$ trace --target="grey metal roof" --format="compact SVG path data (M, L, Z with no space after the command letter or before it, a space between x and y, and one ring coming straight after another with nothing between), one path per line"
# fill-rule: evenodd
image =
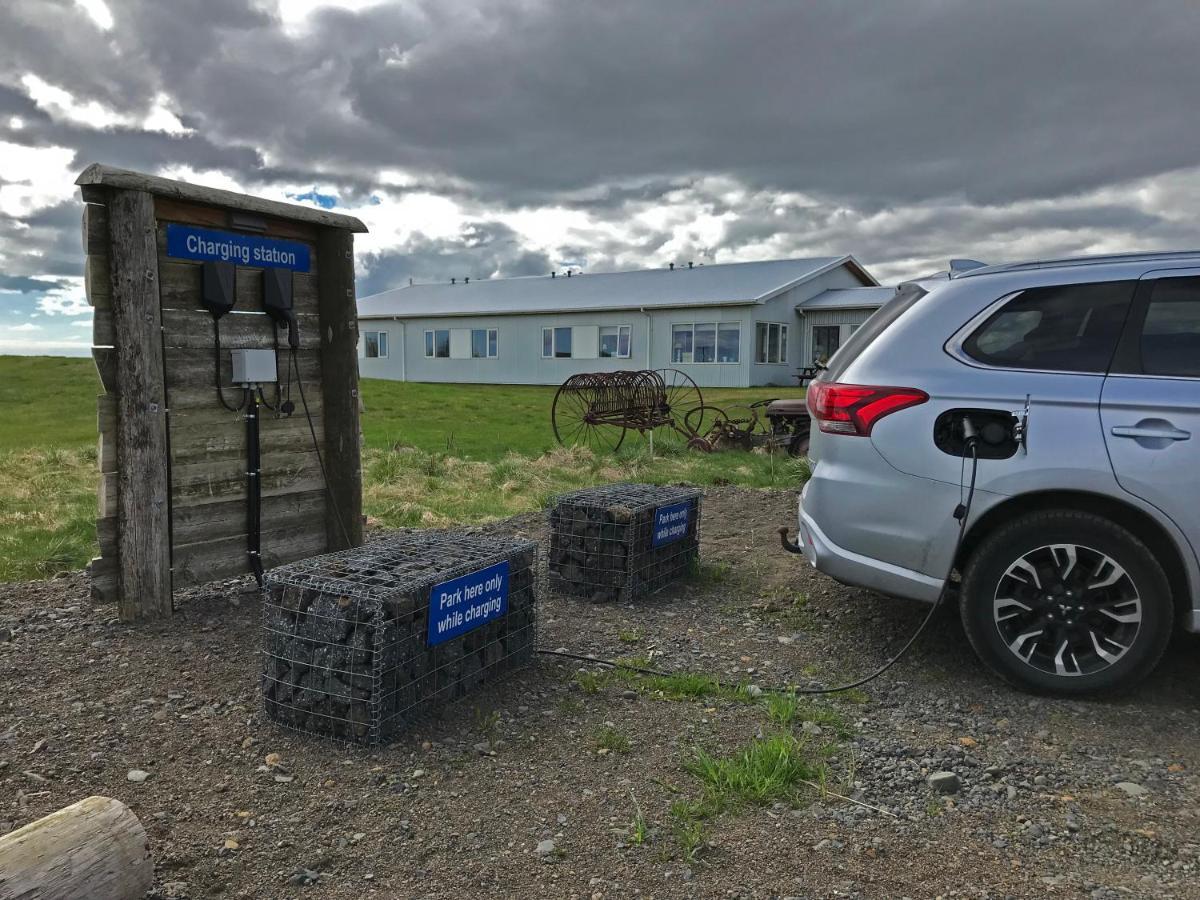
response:
M870 286L866 287L827 290L796 305L796 310L802 313L818 310L834 309L879 308L896 294L895 286Z
M639 309L761 303L794 286L845 264L866 284L877 283L852 256L840 256L684 267L606 273L477 280L466 283L419 284L381 292L358 300L359 317L392 318Z

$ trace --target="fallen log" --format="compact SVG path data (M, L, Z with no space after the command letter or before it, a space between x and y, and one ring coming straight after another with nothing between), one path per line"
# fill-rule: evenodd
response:
M89 900L140 900L153 884L154 871L146 833L136 815L118 800L99 796L92 796L48 815L0 837L0 900L74 900L85 897Z

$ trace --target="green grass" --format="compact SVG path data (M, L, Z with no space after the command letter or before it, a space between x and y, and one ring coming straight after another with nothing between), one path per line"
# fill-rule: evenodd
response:
M776 801L793 799L805 782L823 779L824 760L805 743L784 730L766 737L754 740L743 749L727 756L714 756L697 747L683 767L703 785L706 808L715 813L737 803L761 805Z
M28 357L0 356L0 413L3 423L0 433L0 451L69 448L96 445L96 396L103 392L93 361L89 358Z
M554 386L457 385L405 383L368 379L362 381L364 449L364 510L374 523L388 527L472 524L545 508L558 492L625 479L655 483L729 484L778 489L798 487L803 465L784 456L734 451L704 454L682 448L677 442L658 440L653 456L644 438L632 433L616 454L597 456L584 449L558 448L549 422ZM95 554L95 396L102 391L91 359L0 357L0 540L0 581L38 578L81 567ZM733 404L773 396L801 396L797 387L706 390L706 402ZM715 570L698 573L703 580L719 582L726 574Z
M593 738L593 745L595 749L621 754L626 754L631 750L631 743L629 738L616 728L610 725L605 725L596 732Z
M510 453L534 457L557 447L549 418L556 386L486 385L451 385L364 379L361 383L364 407L363 430L367 448L384 449L402 446L474 460L499 461ZM733 405L770 397L802 397L804 391L798 387L702 389L705 403ZM637 454L646 449L646 441L635 433L628 433L619 453ZM664 455L678 452L677 447L659 440L658 448ZM503 430L491 427L499 422Z

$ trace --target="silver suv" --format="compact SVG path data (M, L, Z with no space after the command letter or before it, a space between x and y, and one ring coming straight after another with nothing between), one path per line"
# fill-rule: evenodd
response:
M976 268L900 287L895 297L854 333L810 388L812 476L801 495L799 544L810 563L838 580L899 597L935 602L951 572L958 572L962 623L975 652L993 671L1021 687L1077 695L1131 684L1156 666L1175 627L1200 630L1200 251L1081 258ZM971 468L969 445L977 457L977 488L961 544L954 514Z

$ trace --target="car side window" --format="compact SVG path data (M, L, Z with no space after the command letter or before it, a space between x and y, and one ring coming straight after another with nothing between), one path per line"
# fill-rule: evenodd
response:
M1140 340L1143 373L1170 376L1200 377L1200 278L1164 278L1156 281L1152 289Z
M1105 282L1032 288L1021 292L985 321L962 345L968 356L988 365L1011 368L1090 373L1106 373L1113 356L1133 293L1133 282Z

